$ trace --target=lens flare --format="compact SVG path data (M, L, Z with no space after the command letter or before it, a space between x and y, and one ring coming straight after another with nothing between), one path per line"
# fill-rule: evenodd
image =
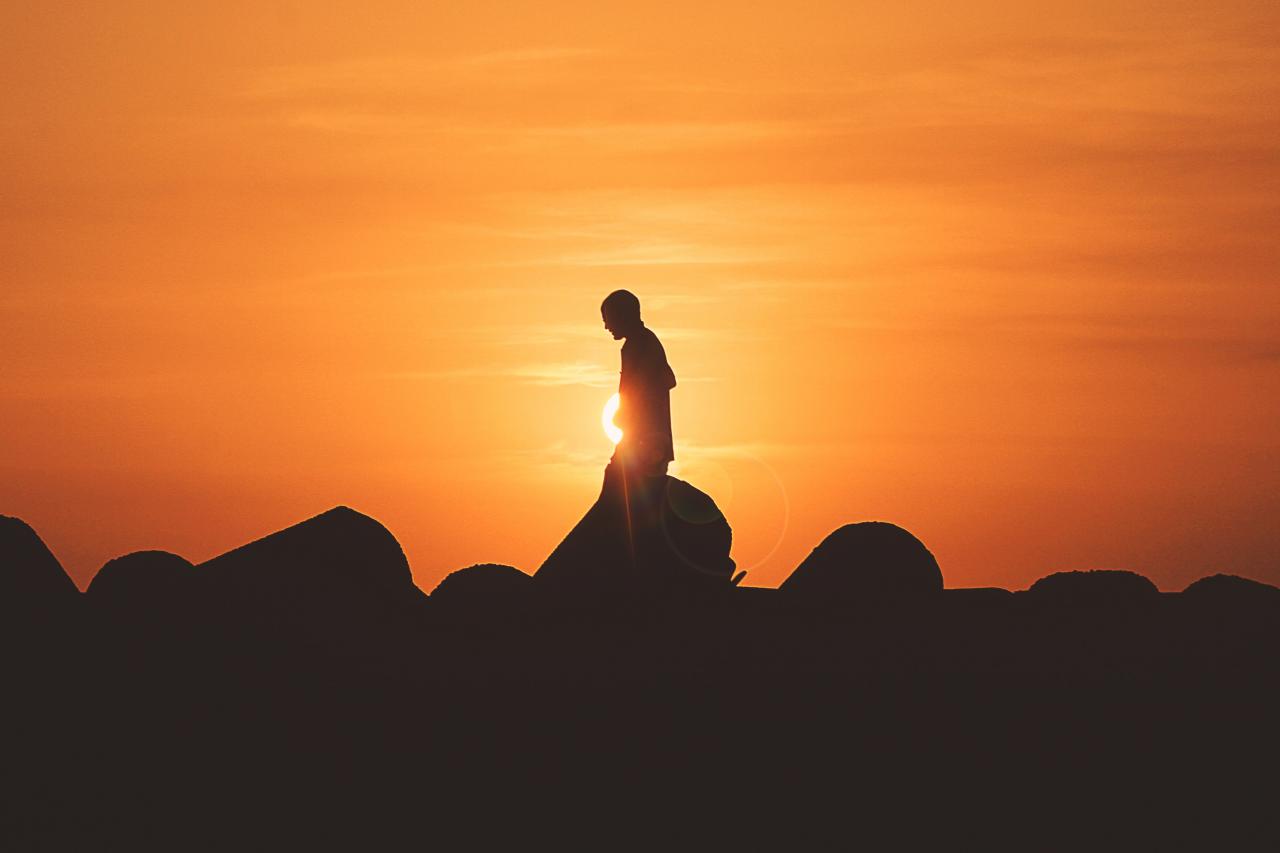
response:
M607 401L602 412L601 420L603 429L606 435L614 445L618 444L623 435L623 431L614 423L613 419L617 412L620 404L620 397L616 392Z

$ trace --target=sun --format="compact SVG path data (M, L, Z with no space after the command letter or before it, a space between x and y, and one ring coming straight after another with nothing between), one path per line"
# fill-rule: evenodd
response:
M606 435L614 445L618 444L623 435L623 431L613 423L613 419L618 410L620 403L619 394L614 393L605 404L601 418L602 426Z

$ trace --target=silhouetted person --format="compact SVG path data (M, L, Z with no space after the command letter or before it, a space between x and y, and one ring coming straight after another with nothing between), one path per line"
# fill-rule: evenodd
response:
M643 588L660 596L694 597L729 587L736 564L730 556L732 529L709 495L667 474L668 464L674 459L670 399L676 380L659 339L642 323L638 298L626 291L615 291L604 300L601 311L605 327L617 339L623 339L618 408L614 416L623 433L606 468L600 496L538 570L534 578L545 587L588 598L602 593L606 599L621 590Z
M608 295L601 307L604 325L614 338L625 340L621 353L621 370L619 388L620 405L615 420L624 433L613 458L626 457L631 467L650 477L665 475L668 464L674 457L670 407L670 390L676 387L676 378L667 361L665 351L656 334L642 323L638 297L628 291L618 290Z
M636 561L638 546L656 524L668 465L674 458L669 394L677 383L659 338L642 322L639 299L629 291L619 290L609 294L602 304L601 311L605 327L616 339L623 339L619 388L620 405L615 420L624 434L606 470L604 492L620 502L628 527L627 533L633 565Z

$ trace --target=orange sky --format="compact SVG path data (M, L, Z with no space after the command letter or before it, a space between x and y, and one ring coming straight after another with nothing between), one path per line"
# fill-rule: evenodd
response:
M0 12L0 364L0 511L32 523L82 587L109 557L159 547L198 561L342 502L379 518L399 537L425 590L454 568L489 560L533 570L593 500L610 450L598 414L616 382L617 345L599 325L598 302L615 287L635 290L681 381L673 396L678 474L713 494L735 527L735 557L754 585L776 585L825 534L848 520L885 519L908 527L936 553L948 584L1024 586L1053 570L1100 567L1137 569L1168 590L1220 570L1280 583L1280 291L1280 8L1271 2L1227 3L652 3L364 3L152 2L9 4Z

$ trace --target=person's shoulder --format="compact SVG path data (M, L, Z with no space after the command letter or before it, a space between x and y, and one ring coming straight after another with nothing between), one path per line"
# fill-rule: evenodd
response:
M647 327L641 327L640 329L633 332L626 338L623 344L623 350L637 352L649 349L658 342L657 336Z
M661 350L662 346L658 337L654 331L646 326L641 331L636 337L638 339L640 347L647 349L654 349Z

